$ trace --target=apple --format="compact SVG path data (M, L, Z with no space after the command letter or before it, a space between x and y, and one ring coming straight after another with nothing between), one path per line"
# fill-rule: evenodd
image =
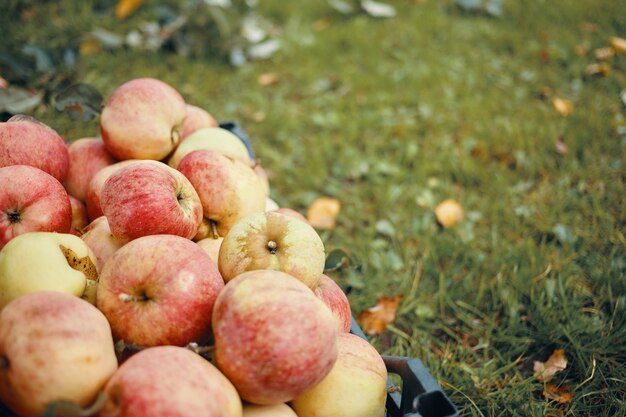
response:
M202 203L190 181L180 172L159 161L136 161L113 172L102 186L100 204L113 235L122 241L128 241L142 236L160 234L169 234L181 236L190 239L195 236L202 219Z
M70 232L74 234L78 235L82 234L83 229L88 225L88 221L86 208L83 202L72 195L68 195L70 201L71 211L71 227Z
M274 211L278 213L284 214L298 219L310 225L310 223L306 217L299 212L293 209L285 207L284 207L273 210L267 210L270 211Z
M276 201L269 197L266 198L265 211L275 211L279 209L280 208Z
M219 253L220 247L224 237L219 237L215 238L211 237L207 237L196 242L209 256L216 266L218 265Z
M150 347L137 353L124 362L109 380L104 389L109 398L97 417L153 417L157 416L196 417L200 416L215 417L242 417L242 405L238 394L234 387L215 366L197 354L183 347L169 346Z
M266 405L244 404L243 409L243 417L298 417L294 411L290 407L284 403L273 405Z
M101 169L96 173L94 175L88 185L85 202L87 209L88 218L92 221L97 218L103 215L103 212L101 206L101 194L102 188L107 179L117 170L138 160L124 160L105 167Z
M177 169L180 162L187 154L197 150L206 150L218 152L230 158L238 160L249 166L253 165L246 147L242 141L236 135L225 129L217 127L211 127L198 130L186 138L176 149L170 157L168 161L168 165Z
M152 78L137 78L120 85L110 96L104 106L100 120L100 130L103 141L108 151L118 160L137 159L145 159L160 160L166 157L180 142L181 132L186 113L185 101L178 91L168 84L160 80Z
M185 140L190 135L200 129L210 127L219 127L219 123L212 115L205 110L199 107L190 104L186 104L186 116L182 128L182 136L181 141Z
M42 416L49 403L62 400L74 402L83 407L89 406L118 367L110 327L104 315L92 305L78 298L64 293L43 291L26 295L11 302L0 313L0 399L17 414L23 417Z
M243 273L227 283L217 298L213 312L213 330L215 342L214 359L218 367L237 389L242 399L260 405L270 405L289 401L314 386L329 372L335 361L337 353L336 343L337 333L335 321L330 311L322 301L318 299L306 285L286 273L272 270L258 270Z
M183 346L192 342L205 343L210 331L212 311L215 300L224 283L215 265L205 251L194 242L179 236L169 235L150 235L133 240L121 247L107 260L102 269L97 295L97 306L105 315L110 322L115 339L142 346L171 345Z
M98 171L107 166L112 165L115 161L106 148L102 140L98 138L80 138L70 143L67 148L69 156L69 168L65 185L69 194L84 202L86 200L90 181Z
M97 260L97 264L101 268L110 257L114 253L125 244L118 239L111 233L106 216L100 216L90 223L83 231L80 237L89 247L93 252Z
M385 413L387 372L383 359L372 345L360 337L350 333L340 333L337 338L338 352L338 357L332 369L324 379L311 389L296 397L290 404L299 417L383 417Z
M295 277L304 283L310 288L316 288L321 278L325 262L325 254L323 242L315 230L309 225L293 217L284 214L273 212L259 212L245 216L235 224L224 238L220 248L218 265L223 278L227 282L243 272L260 269L269 269L283 271Z
M349 301L346 295L339 285L331 278L323 273L320 282L314 289L314 294L328 306L332 312L337 324L339 331L349 332L351 327L352 317Z
M270 186L268 173L260 163L258 159L257 159L254 164L253 169L260 179L266 195L267 196L269 197L270 191ZM265 211L271 211L269 210L265 209L267 210Z
M202 204L204 217L215 224L218 235L223 236L227 233L235 222L245 215L255 212L260 212L264 210L266 197L257 177L252 168L238 160L230 158L218 152L205 150L196 150L186 155L180 162L177 168L190 182L197 192Z
M14 299L29 293L40 291L58 291L84 298L95 304L95 295L98 278L97 262L94 254L84 241L77 236L67 233L41 232L30 232L17 236L0 250L0 309Z
M38 168L26 165L13 165L0 168L0 213L0 249L15 236L32 231L52 231L66 233L70 231L72 220L72 210L70 201L67 193L60 182L52 176Z
M7 122L0 122L0 167L15 165L29 165L40 169L48 173L62 183L67 177L69 162L68 150L63 139L55 130L31 117L23 115L12 116Z

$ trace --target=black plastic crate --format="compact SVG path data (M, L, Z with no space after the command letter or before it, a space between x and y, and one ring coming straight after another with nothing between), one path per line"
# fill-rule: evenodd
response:
M382 357L389 373L399 375L402 381L401 390L388 379L388 391L386 403L386 417L458 417L459 413L455 406L443 391L422 362L418 358L413 358L383 355ZM366 336L353 318L350 332L367 340Z

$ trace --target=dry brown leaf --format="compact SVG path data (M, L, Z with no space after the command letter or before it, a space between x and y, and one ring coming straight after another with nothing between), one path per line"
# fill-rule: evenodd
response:
M565 369L567 365L567 359L565 355L564 349L555 349L552 354L545 363L540 361L535 361L533 369L535 378L541 382L549 382L555 374Z
M312 226L317 229L334 229L336 225L336 219L341 209L341 204L339 200L329 197L320 197L312 202L309 206L307 212L307 219Z
M613 48L609 46L605 47L601 47L594 50L594 55L598 60L603 61L611 58L614 56L615 52Z
M79 48L79 54L82 55L87 55L96 53L100 52L102 49L101 43L96 40L91 38L87 39L86 39L80 43Z
M603 62L604 63L596 63L588 65L585 70L585 73L590 76L597 76L595 75L603 76L607 76L610 74L610 70L611 70L609 65Z
M442 227L446 228L452 226L457 223L463 220L464 214L463 208L459 203L452 199L448 199L438 204L434 211L438 222Z
M116 18L121 20L126 18L142 5L143 0L120 0L116 6L115 10L115 14Z
M618 37L612 37L610 41L611 46L614 51L618 54L622 54L626 53L626 39Z
M385 330L387 326L395 320L397 309L402 298L401 294L393 296L381 296L377 301L376 305L363 311L357 316L357 320L362 327L363 331L370 336L380 334Z
M280 77L278 74L274 73L266 73L259 75L259 76L257 80L258 84L262 86L267 86L275 84L280 81Z
M563 404L568 404L572 402L573 396L568 386L559 386L552 384L547 384L544 389L543 393L546 398L550 400L556 401Z
M560 114L564 116L568 116L573 110L573 103L569 100L556 97L551 100L556 111Z

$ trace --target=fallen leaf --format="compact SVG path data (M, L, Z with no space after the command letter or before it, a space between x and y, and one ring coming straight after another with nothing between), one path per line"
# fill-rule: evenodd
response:
M350 2L341 0L328 0L329 5L334 9L339 12L343 14L351 14L355 12L355 8L354 7Z
M82 116L84 121L88 121L94 118L100 114L103 99L102 95L96 88L91 85L83 83L78 83L68 87L60 92L55 97L55 106L58 111L66 111L73 119Z
M329 197L320 197L312 202L307 209L307 219L314 228L319 229L334 229L336 225L336 219L341 209L341 204L339 200Z
M594 51L594 55L598 60L603 61L609 59L613 57L615 53L615 50L611 47L606 46L608 47L603 47L595 49Z
M143 0L120 0L116 6L115 10L115 14L116 18L121 20L126 18L142 5Z
M362 0L361 5L362 9L369 15L373 17L382 18L387 18L396 16L396 11L394 7L390 5L383 3L370 0Z
M397 309L401 301L402 297L401 295L396 295L394 296L381 296L377 301L376 305L363 311L357 316L357 320L362 327L365 333L371 336L374 335L381 334L385 330L387 326L395 320Z
M258 84L262 86L267 86L275 84L280 80L280 76L278 74L274 73L264 73L259 76L257 80Z
M610 70L611 70L609 65L603 62L601 63L596 63L588 65L585 70L585 74L591 76L607 76L610 74Z
M447 228L454 225L458 222L462 221L464 216L464 212L462 207L459 203L452 199L448 199L438 204L434 211L438 222L442 227Z
M27 113L30 112L40 105L44 96L44 92L32 92L20 87L9 86L0 89L0 112L7 112L13 114Z
M550 400L556 401L563 404L568 404L572 402L573 396L568 386L559 386L552 384L547 384L544 389L543 393L546 398Z
M623 54L626 53L626 39L618 37L612 37L610 41L611 46L615 52L615 53L619 54Z
M573 110L573 103L569 100L556 97L551 100L556 111L560 114L564 116L568 116Z
M555 151L556 151L558 155L563 156L567 155L568 151L569 151L567 145L561 140L563 139L558 139L555 143Z
M555 374L563 370L567 367L567 359L565 355L564 349L555 349L551 356L550 356L546 362L536 361L534 363L533 372L536 379L541 382L549 382Z
M335 249L329 253L325 261L324 269L324 273L329 272L345 269L350 266L350 258L344 250L340 249Z
M271 39L260 43L258 43L248 48L247 53L248 57L259 60L269 58L280 49L281 45L280 41L276 39Z
M100 52L102 49L101 43L96 40L97 39L89 38L81 42L79 46L79 55L88 55Z

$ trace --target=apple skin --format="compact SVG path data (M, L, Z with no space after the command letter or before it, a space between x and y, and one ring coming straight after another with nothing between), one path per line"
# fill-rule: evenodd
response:
M117 170L139 160L126 160L112 164L101 169L93 176L89 184L85 201L88 217L92 221L104 214L101 207L101 196L102 188L107 179Z
M177 170L184 174L197 192L202 204L204 217L216 224L218 236L225 236L236 221L247 214L264 211L266 197L260 185L258 177L250 167L238 160L230 158L218 152L205 150L196 150L186 155L178 165Z
M311 389L297 397L290 403L298 417L383 417L385 413L387 371L383 359L373 346L360 337L350 333L340 333L337 339L338 349L338 357L330 373L318 384Z
M202 219L202 203L192 184L182 173L158 161L136 161L113 172L102 187L100 204L113 235L122 241L127 241L143 236L161 234L171 234L191 239L195 236Z
M188 154L197 150L205 150L217 152L230 158L238 160L251 167L253 164L247 149L243 142L237 136L225 129L217 127L211 127L198 130L186 138L176 149L170 157L168 161L168 165L178 169L179 162Z
M33 417L43 415L48 403L60 400L69 400L83 407L89 406L117 368L117 363L110 327L104 315L89 303L71 295L55 292L38 292L22 296L7 305L0 313L0 356L4 365L0 368L0 399L17 414L24 417Z
M12 116L7 122L0 122L0 167L15 165L28 165L41 169L57 179L62 184L68 175L69 160L68 151L64 141L55 130L31 117L23 115Z
M29 293L40 291L55 291L62 292L87 299L90 303L95 303L95 293L98 280L98 268L95 256L87 244L78 237L68 233L40 232L30 232L18 236L10 241L0 252L0 309L12 300ZM71 251L63 250L62 246Z
M328 306L332 312L337 324L338 330L341 332L349 332L350 330L352 319L352 315L349 301L346 295L339 285L331 278L323 273L319 283L314 289L314 294Z
M90 182L94 175L104 167L111 165L115 162L114 158L110 155L101 139L97 138L80 138L70 143L67 148L69 156L69 167L65 186L69 194L84 202L86 200Z
M49 174L37 168L26 165L14 165L0 168L0 217L0 249L16 236L31 231L51 231L63 233L67 233L71 230L72 216L72 210L69 196L59 181Z
M287 405L283 403L273 405L266 405L244 404L243 409L243 417L298 417L294 411Z
M243 272L260 269L269 269L283 271L295 277L311 288L315 288L318 284L324 269L325 259L325 254L323 242L315 230L307 224L293 217L284 214L273 212L261 212L251 214L239 220L224 238L220 248L218 265L223 278L227 282Z
M312 387L328 373L336 360L337 351L336 344L337 334L336 325L330 311L323 302L316 297L308 287L293 277L283 272L270 270L257 270L243 273L226 284L217 299L213 313L213 330L215 342L214 360L218 367L236 387L242 399L255 404L270 405L289 401Z
M182 134L181 142L193 133L203 128L212 127L214 128L219 127L219 123L212 115L202 108L190 104L186 104L186 116L182 128Z
M219 252L223 238L221 237L216 238L208 237L196 242L209 256L216 266L218 266Z
M275 211L279 209L280 208L277 202L269 197L266 198L265 211Z
M84 203L80 200L71 195L68 195L70 201L71 209L71 226L70 233L76 234L77 236L81 235L84 228L88 225L88 221L86 207Z
M160 80L152 78L137 78L120 85L110 96L104 106L100 120L100 130L103 141L108 151L118 160L139 159L162 160L180 143L181 130L186 112L184 99L172 86Z
M291 216L300 220L310 225L310 223L306 217L297 211L293 209L285 207L284 207L273 210L268 210L270 211L274 211L283 214Z
M93 252L96 258L97 262L101 269L105 263L118 249L122 247L124 243L118 239L111 233L106 216L100 216L90 223L83 231L80 237L89 247Z
M142 346L171 345L184 346L192 342L204 343L210 334L212 310L217 296L224 284L217 268L203 249L190 240L175 235L150 235L133 240L119 249L107 260L102 269L97 295L97 306L109 320L115 339Z
M97 417L151 417L160 416L183 417L242 417L242 404L237 392L233 386L215 366L197 354L183 347L169 346L150 347L137 353L124 362L106 384L104 391L108 394L108 400Z

